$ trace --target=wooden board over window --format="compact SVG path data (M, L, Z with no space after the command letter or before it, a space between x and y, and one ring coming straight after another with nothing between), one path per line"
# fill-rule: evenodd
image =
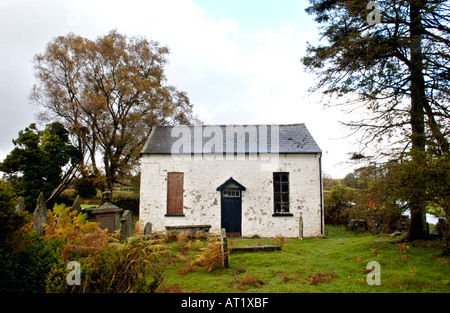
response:
M168 177L167 210L167 215L183 215L183 207L184 177L184 173L168 173Z

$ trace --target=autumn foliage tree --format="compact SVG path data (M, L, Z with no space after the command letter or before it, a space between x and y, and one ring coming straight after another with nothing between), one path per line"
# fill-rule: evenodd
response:
M168 48L156 42L140 37L128 37L114 30L105 35L93 40L73 34L58 37L49 42L44 53L36 55L34 59L34 68L37 81L31 93L31 100L44 109L40 118L60 121L69 129L74 143L83 152L84 158L81 170L84 177L95 177L97 186L102 190L111 190L114 183L121 183L137 164L139 153L153 126L159 125L192 123L192 106L186 93L166 84L164 67L167 63ZM100 155L102 164L98 165Z

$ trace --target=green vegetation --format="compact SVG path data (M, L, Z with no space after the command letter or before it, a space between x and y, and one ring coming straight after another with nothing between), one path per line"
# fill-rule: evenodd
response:
M70 143L69 132L63 125L57 122L50 123L52 124L47 124L44 130L38 130L35 124L32 124L24 130L20 131L17 139L13 139L14 148L0 164L0 171L4 172L4 178L11 183L11 188L16 195L25 198L25 206L31 213L34 209L37 197L41 191L45 194L46 200L55 199L63 189L63 185L69 182L77 165L82 157L80 151Z
M218 269L208 273L202 268L193 268L189 271L183 271L186 267L186 261L173 262L166 268L166 277L159 291L223 293L235 292L312 293L318 292L345 293L358 292L362 293L377 292L450 292L450 270L448 258L438 256L442 248L441 243L436 241L417 241L413 243L398 243L399 239L385 235L377 236L368 233L356 234L345 231L343 227L328 227L328 238L289 239L282 251L270 252L241 252L231 253L229 257L230 269ZM381 285L367 285L366 265L371 261L378 261L381 267ZM234 239L229 241L231 247L236 246L267 244L274 244L274 239ZM192 242L188 255L183 256L184 260L195 257L202 245L202 241ZM174 254L180 248L173 242L170 246Z
M62 206L56 206L50 216L44 237L37 236L28 223L12 234L1 252L0 263L0 274L6 278L0 286L4 292L166 292L193 292L220 293L239 292L304 293L329 292L333 293L370 292L450 292L450 275L449 258L438 256L443 246L443 241L416 241L412 243L399 243L398 239L385 235L373 235L367 232L356 234L347 231L341 226L327 226L327 238L307 238L303 240L282 238L247 238L229 239L229 249L239 246L280 244L283 250L271 252L236 252L229 255L229 269L222 268L221 245L217 237L191 239L183 233L177 236L161 234L132 237L125 243L118 243L117 234L110 235L98 228L97 223L88 222L83 215ZM68 261L80 261L82 286L69 286L66 281ZM367 285L367 263L376 260L380 265L381 285Z
M224 293L237 292L306 293L329 292L333 293L406 292L450 292L450 276L449 257L439 256L445 244L444 240L423 241L417 240L412 243L400 243L398 238L384 234L376 235L367 232L355 234L347 231L343 226L326 226L326 238L287 239L282 237L272 238L228 238L229 248L252 245L280 245L283 249L272 252L234 252L229 255L229 269L222 268L221 242L217 236L190 238L185 234L156 234L143 236L140 227L135 228L138 235L120 243L118 233L109 234L98 228L97 223L88 221L85 215L63 205L56 205L49 214L44 236L39 236L32 230L31 217L28 212L16 214L10 192L3 183L0 195L2 202L0 220L3 234L0 246L0 292L110 292L114 293L133 292L187 292ZM77 260L81 267L81 285L69 286L65 280L68 274L67 263ZM367 264L373 260L380 264L380 285L367 285L368 273ZM7 221L17 221L11 225Z
M362 118L343 122L354 134L360 133L358 149L352 153L351 160L361 162L377 171L380 165L384 175L381 184L375 183L368 198L371 204L387 210L399 208L398 201L406 204L411 213L408 231L402 240L407 241L427 239L429 235L425 216L427 203L432 202L442 207L445 212L448 221L450 217L448 176L450 172L449 154L450 150L448 127L448 78L441 75L442 71L447 72L450 55L447 51L450 19L448 1L441 0L405 1L378 0L367 5L367 1L351 0L309 0L310 5L306 10L320 26L320 42L308 44L306 56L302 58L302 64L319 78L311 90L331 97L323 97L325 106L342 107L344 112L358 114ZM446 246L442 254L450 254L450 236L446 229ZM391 228L395 223L393 213L382 228ZM345 179L343 183L351 183L356 176ZM373 4L376 10L368 11ZM378 16L378 20L374 23L373 16Z

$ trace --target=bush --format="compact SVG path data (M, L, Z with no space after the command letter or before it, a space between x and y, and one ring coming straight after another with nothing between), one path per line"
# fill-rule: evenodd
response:
M59 255L59 249L61 242L57 240L48 241L39 236L36 232L31 230L31 218L27 212L19 213L15 212L16 197L12 192L8 183L0 180L0 292L9 292L16 293L18 292L37 293L45 291L45 279L55 263L56 265Z
M74 187L76 191L80 197L87 198L95 197L97 194L97 189L94 184L93 179L85 178L80 178L75 182Z
M402 209L393 199L389 198L384 199L384 201L378 201L374 200L374 196L367 193L360 193L356 200L355 199L356 204L350 213L350 218L357 219L364 219L367 223L368 231L374 234L385 233L391 233L397 230L403 231L403 225L401 225Z
M353 189L340 184L333 187L329 195L325 199L325 216L324 216L326 224L337 225L346 225L348 222L350 209L352 208L355 197L355 193Z
M49 217L48 224L45 229L45 237L49 239L59 238L64 241L60 260L53 268L46 280L46 292L113 292L117 293L128 292L155 292L164 279L164 264L162 260L166 253L165 246L157 245L152 241L147 241L142 237L136 237L124 244L119 244L115 238L99 228L97 223L87 221L85 214L72 211L70 207L60 206L55 206ZM66 278L69 272L66 268L69 261L76 261L80 263L81 277L81 285L67 285Z
M143 237L136 237L125 244L119 244L114 237L99 228L97 223L87 221L85 214L79 213L63 205L55 205L52 212L48 214L48 222L45 226L45 236L39 236L36 232L31 230L30 222L15 230L11 230L7 243L0 246L0 292L138 292L155 292L164 279L165 264L167 264L166 245L156 244L154 240L147 240ZM76 261L80 263L81 269L81 285L69 285L66 280L69 271L66 267L69 261ZM11 211L1 210L7 211L10 216Z
M165 278L163 257L165 256L165 250L160 246L153 245L149 242L144 241L142 237L138 237L134 240L125 244L112 244L84 258L79 259L81 267L81 285L76 285L70 286L66 283L65 278L68 273L66 269L67 262L60 262L53 270L50 274L47 280L47 292L99 292L104 293L155 292Z
M25 250L19 251L10 251L0 249L0 292L23 293L40 293L45 292L45 283L46 279L53 267L58 263L59 255L59 248L61 244L61 240L46 240L33 231L27 234L25 238L20 239L26 241L28 246Z
M86 213L80 213L76 211L72 211L71 208L64 205L55 205L51 214L48 215L48 222L45 228L45 232L44 237L47 239L54 239L58 238L64 240L65 244L64 244L62 257L68 261L74 260L86 256L107 246L113 239L106 231L99 228L98 223L89 221L88 222Z
M199 255L192 263L192 265L199 266L204 266L207 273L211 272L219 268L223 268L223 261L222 242L218 236L212 236L207 240L209 241L205 248L202 248L203 253Z
M285 237L280 235L276 235L278 236L275 236L274 241L275 245L278 245L283 249L286 245L288 241L288 238Z
M15 213L16 196L13 192L10 184L0 179L0 248L4 245L6 240L10 236L18 229L23 226L26 222L26 213L21 214Z

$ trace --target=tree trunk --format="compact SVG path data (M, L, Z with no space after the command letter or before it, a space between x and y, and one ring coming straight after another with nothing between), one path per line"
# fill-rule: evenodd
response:
M421 43L421 37L423 33L423 28L420 9L420 1L414 0L410 0L410 44L411 60L410 64L411 80L410 90L411 94L410 122L411 126L411 139L413 155L413 161L419 164L425 161L420 152L424 152L426 143L425 134L424 108L426 100L425 85L423 74L423 59ZM409 241L428 238L428 231L425 208L426 203L425 198L425 187L424 180L418 179L418 185L414 186L410 201L411 220L408 232L402 241Z
M111 200L112 198L114 180L115 170L112 163L111 151L111 147L109 145L106 149L105 147L104 155L105 179L105 183L104 188L105 186L105 191L109 191L110 192Z

